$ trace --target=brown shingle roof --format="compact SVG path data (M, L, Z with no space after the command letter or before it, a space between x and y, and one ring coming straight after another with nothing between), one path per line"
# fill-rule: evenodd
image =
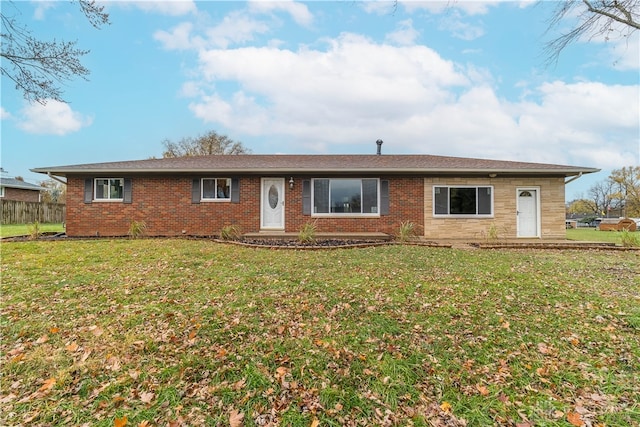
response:
M600 171L599 169L561 165L508 161L425 155L213 155L188 157L154 159L35 168L32 172L47 173L62 176L84 174L103 174L112 173L125 174L148 173L163 173L190 174L206 172L210 173L259 174L282 173L382 173L405 174L431 174L435 173L456 174L476 174L485 173L552 175L570 176Z

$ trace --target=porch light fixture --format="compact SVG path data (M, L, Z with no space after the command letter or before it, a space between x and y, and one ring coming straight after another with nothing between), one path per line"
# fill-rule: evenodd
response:
M293 189L294 187L294 181L293 177L290 177L289 184L290 189Z
M494 178L498 175L495 173L490 173L489 176L490 178Z

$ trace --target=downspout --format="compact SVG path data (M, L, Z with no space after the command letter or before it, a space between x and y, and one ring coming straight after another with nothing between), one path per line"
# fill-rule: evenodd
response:
M573 177L566 181L565 180L565 185L578 179L582 176L583 173L581 172L579 172L579 174Z

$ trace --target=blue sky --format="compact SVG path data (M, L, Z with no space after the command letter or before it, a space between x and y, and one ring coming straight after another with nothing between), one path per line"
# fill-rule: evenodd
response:
M383 154L429 154L552 163L602 168L602 172L576 180L567 186L567 201L586 193L591 184L606 179L611 169L640 164L640 68L638 32L630 39L583 40L565 49L556 65L545 67L543 47L557 32L545 33L554 3L457 1L453 2L384 2L343 0L303 2L104 1L112 23L96 31L72 2L2 2L3 13L15 13L39 38L78 41L79 47L92 51L82 61L92 71L88 81L77 79L64 86L64 97L69 103L28 104L7 78L2 76L1 165L7 172L35 183L46 177L30 172L29 168L157 157L162 154L162 141L201 136L211 129L242 142L256 154L375 153L377 139L384 139ZM570 29L571 17L559 27Z

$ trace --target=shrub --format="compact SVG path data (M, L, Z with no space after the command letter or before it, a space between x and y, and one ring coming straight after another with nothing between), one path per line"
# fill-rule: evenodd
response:
M620 235L622 246L627 247L640 247L640 234L636 232L632 232L626 229L622 231L621 230Z
M146 231L147 227L147 226L145 221L140 221L132 220L130 224L128 233L131 238L136 239L144 235Z
M417 228L418 226L413 222L409 221L405 221L400 223L399 231L397 237L398 240L404 242L408 241L416 237Z
M303 225L300 230L298 234L298 241L301 243L314 243L316 240L316 236L317 226L315 221L313 222L308 222Z
M230 241L235 240L239 240L241 235L239 227L235 225L231 225L223 227L220 233L220 238L223 240L228 240Z
M41 229L40 225L38 221L36 221L28 225L28 229L29 237L30 240L34 240L38 239L42 232Z

